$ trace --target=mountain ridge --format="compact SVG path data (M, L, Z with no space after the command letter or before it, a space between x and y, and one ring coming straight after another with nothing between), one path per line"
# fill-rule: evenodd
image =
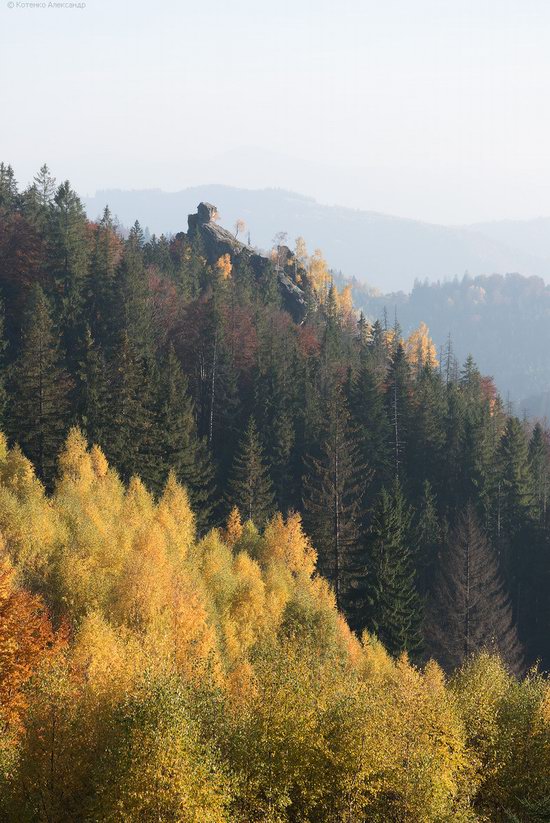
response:
M321 247L330 266L386 292L409 291L416 279L436 280L462 276L466 271L472 275L515 272L550 279L550 242L547 255L529 253L524 221L513 222L520 227L517 232L511 231L509 221L497 221L493 224L473 224L469 226L450 226L337 205L323 205L310 196L279 188L249 189L213 183L170 192L159 189L103 189L84 199L89 218L95 219L107 204L124 225L131 225L137 219L153 233L176 233L184 229L187 215L195 210L198 202L216 202L220 211L222 225L231 226L239 217L245 220L253 245L265 249L271 247L273 235L281 231L287 232L290 246L298 235L304 236L310 250ZM539 244L538 249L544 252L547 248Z

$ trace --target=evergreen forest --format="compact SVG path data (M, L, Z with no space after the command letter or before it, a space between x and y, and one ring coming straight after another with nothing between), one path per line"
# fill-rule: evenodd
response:
M76 191L42 167L31 185L20 191L10 165L0 169L0 654L0 821L29 821L336 822L375 821L549 821L550 817L550 514L550 434L541 421L515 417L471 355L459 363L450 344L437 351L425 323L404 335L397 318L368 319L355 309L350 284L337 287L320 250L309 253L300 237L290 249L282 233L263 255L217 224L214 207L202 205L176 235L147 237L138 222L126 231L106 209L100 219L88 220Z

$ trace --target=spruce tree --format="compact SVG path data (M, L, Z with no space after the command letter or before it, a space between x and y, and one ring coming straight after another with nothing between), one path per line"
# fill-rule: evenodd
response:
M424 481L427 477L435 484L446 474L447 464L445 452L445 437L446 393L444 384L437 370L427 363L420 369L415 382L414 397L410 405L410 413L408 431L408 479L415 495L421 494Z
M384 401L384 396L378 385L369 359L364 357L357 373L352 379L349 391L349 402L352 424L356 433L362 463L370 467L373 473L373 481L366 492L365 503L372 501L380 491L381 486L391 478L392 455L391 444L391 427Z
M46 231L50 217L50 210L56 190L56 181L52 176L47 165L43 164L39 171L33 178L33 182L23 193L21 197L21 208L25 216L40 232Z
M404 475L407 449L407 441L410 412L410 374L403 346L400 341L397 345L389 367L386 382L386 403L391 426L390 439L392 454L392 470L394 478L402 481Z
M158 483L160 470L154 455L154 395L156 388L156 378L151 363L140 357L128 334L123 331L119 344L109 365L111 401L109 405L109 423L104 439L106 455L109 461L120 473L123 480L127 482L133 474L139 475L149 488Z
M274 496L272 484L266 464L258 430L254 419L250 416L246 430L242 438L235 456L229 482L226 502L228 510L237 507L244 517L253 521L260 529L274 512Z
M17 184L12 166L8 165L1 161L0 166L0 215L5 215L15 211L18 205L19 197Z
M35 285L30 294L24 320L21 351L11 370L10 391L9 429L12 439L18 442L35 467L38 475L47 485L51 485L54 477L57 454L63 442L69 421L69 403L70 379L64 367L59 338L52 321L49 303L42 289Z
M58 187L49 210L49 219L48 236L50 249L49 256L49 264L56 314L67 350L69 362L74 366L77 340L82 331L79 327L83 310L84 290L89 258L89 238L87 221L82 203L70 186L69 181L65 181Z
M356 435L350 426L349 416L342 390L334 385L327 399L325 432L322 437L319 456L311 455L306 459L304 485L304 521L318 553L318 568L334 587L338 608L346 612L353 627L359 628L364 604L364 591L365 569L361 530L363 511L363 498L372 473L361 462Z
M115 306L120 313L119 326L124 329L137 353L143 358L152 356L154 345L154 332L151 311L151 303L148 285L148 276L144 266L143 255L143 232L138 222L136 221L124 246L122 258L117 270ZM107 290L107 307L110 303L108 282L112 265L104 248L101 264L102 269L103 291ZM109 230L109 226L104 227Z
M204 440L199 440L195 421L192 401L188 394L187 380L183 374L173 347L170 345L160 375L156 432L155 455L162 469L155 491L159 492L164 487L169 471L174 471L179 482L186 486L200 532L204 531L211 523L213 511L215 490L214 485L214 469L208 448Z
M537 520L543 526L547 525L548 513L548 501L550 489L550 452L548 434L538 421L534 427L529 443L529 461L534 497L534 504Z
M522 653L513 619L511 605L500 573L496 555L480 528L473 506L469 505L459 517L443 553L436 583L434 596L429 607L426 634L429 650L447 671L451 672L475 654L483 650L498 653L506 664L514 673L519 674L523 667Z
M535 555L536 515L534 489L529 458L529 449L527 437L520 421L514 417L509 417L498 451L498 488L496 524L496 544L510 590L516 623L522 639L527 638L533 619L530 591L536 583L536 559Z
M366 627L380 639L390 653L397 654L406 651L415 659L422 650L422 636L423 602L418 593L412 548L413 537L411 526L412 512L405 500L399 483L396 479L390 492L382 488L374 513L368 540L368 603Z
M116 333L122 318L123 310L120 297L117 293L117 270L122 252L122 241L118 236L109 210L106 206L102 217L95 229L94 233L88 278L86 288L86 317L94 339L100 343L104 351L110 353L116 341Z
M437 566L439 553L443 542L445 529L438 515L436 498L430 483L427 479L423 485L421 497L418 506L414 524L416 536L416 555L415 562L418 590L422 596L426 596L432 589L435 570Z
M84 333L84 338L80 347L81 353L76 378L77 415L80 427L90 443L99 445L103 448L109 437L109 407L111 400L106 361L101 347L97 345L88 325Z

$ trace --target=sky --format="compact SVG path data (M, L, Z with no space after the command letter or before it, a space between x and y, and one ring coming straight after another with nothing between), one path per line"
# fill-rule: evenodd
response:
M283 0L193 0L86 0L81 8L0 0L0 159L13 164L18 180L26 184L44 161L59 179L68 179L83 196L105 188L178 190L188 186L214 182L254 188L281 187L312 196L320 201L451 225L497 219L525 219L550 215L550 6L548 0Z

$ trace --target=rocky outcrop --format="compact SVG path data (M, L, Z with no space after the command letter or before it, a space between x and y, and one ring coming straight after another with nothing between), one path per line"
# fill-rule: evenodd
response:
M257 280L267 276L277 277L279 288L285 308L297 322L302 322L307 312L307 305L304 293L294 279L296 270L294 254L286 247L281 247L277 265L268 257L259 253L235 238L233 234L219 225L216 221L218 214L216 207L211 204L202 202L198 205L196 213L188 216L188 235L191 239L197 232L201 238L208 262L213 266L222 255L229 254L234 265L243 256L250 266Z

